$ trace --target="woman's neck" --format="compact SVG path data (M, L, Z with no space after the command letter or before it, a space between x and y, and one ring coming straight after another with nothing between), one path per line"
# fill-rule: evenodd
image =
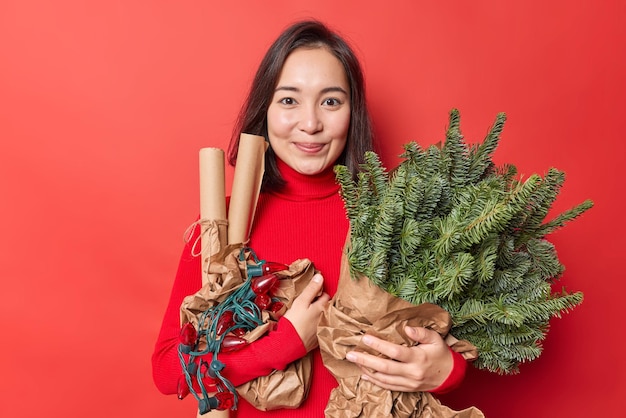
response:
M277 158L276 163L278 169L284 181L284 185L276 190L269 192L289 200L301 200L322 199L336 194L339 190L339 186L336 182L332 165L319 174L311 175L302 174L296 171L281 160Z

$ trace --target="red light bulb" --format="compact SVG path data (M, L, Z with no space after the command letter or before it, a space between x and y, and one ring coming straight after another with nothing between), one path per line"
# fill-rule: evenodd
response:
M179 339L182 344L186 346L192 347L195 345L197 338L197 332L195 328L191 323L187 322L188 323L184 324L179 335Z
M265 310L268 308L271 303L271 298L266 294L260 294L255 297L254 302L261 310Z
M222 347L221 351L225 353L236 351L248 345L248 341L243 338L237 336L231 335L227 335L222 338L221 343L221 347Z
M230 409L234 406L234 396L232 393L228 392L217 392L215 395L218 401L218 405L215 409L219 410L223 410Z
M233 329L232 332L235 336L239 337L243 337L247 332L247 330L246 329L242 327L240 327Z
M183 400L190 392L189 386L186 380L186 378L184 374L179 377L177 384L177 396L179 400Z
M269 311L270 311L275 314L279 313L283 308L284 307L284 303L279 301L274 301L276 302L272 302L269 307Z
M257 295L267 293L278 280L278 276L272 273L263 276L257 277L252 278L251 283L251 288L253 292Z
M275 272L287 270L290 268L286 265L281 263L273 262L265 262L262 266L262 270L263 274L275 273Z
M222 335L227 330L234 325L234 313L231 311L224 311L219 318L217 323L216 330L216 335Z

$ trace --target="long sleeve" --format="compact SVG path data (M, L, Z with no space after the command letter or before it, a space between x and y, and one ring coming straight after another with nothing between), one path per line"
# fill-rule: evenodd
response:
M431 391L433 393L439 395L445 394L450 392L458 387L462 382L465 376L466 371L467 367L467 362L461 354L454 351L450 348L451 353L453 361L453 367L450 373L441 385Z

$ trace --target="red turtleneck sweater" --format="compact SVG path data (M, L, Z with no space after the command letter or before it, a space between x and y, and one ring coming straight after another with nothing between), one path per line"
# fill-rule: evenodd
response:
M333 296L337 288L341 255L349 225L332 168L318 175L310 176L299 174L278 160L278 166L286 184L280 191L261 193L251 233L250 246L260 259L288 264L300 258L309 258L324 277L325 291ZM183 251L173 288L152 359L154 381L161 392L175 395L178 377L182 373L177 351L180 326L179 311L183 298L198 291L201 286L200 258L191 256L191 250L188 244ZM220 360L227 365L223 373L236 386L260 376L269 374L275 369L283 369L291 362L306 354L304 346L290 322L283 318L278 323L277 329L241 350L230 354L220 354ZM331 390L337 386L337 382L324 366L317 348L313 357L313 383L308 397L298 410L259 411L240 398L238 410L230 415L248 418L261 417L320 417L327 403ZM465 363L460 355L455 355L455 366L451 374L438 391L442 392L458 383L464 375Z

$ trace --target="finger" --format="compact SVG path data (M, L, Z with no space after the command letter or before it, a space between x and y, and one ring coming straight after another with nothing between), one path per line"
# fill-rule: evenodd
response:
M320 296L319 295L312 304L317 305L321 306L320 307L324 308L330 300L330 296L328 293L322 292Z
M415 383L404 377L400 376L389 375L379 372L373 372L363 367L360 367L363 373L360 379L368 381L376 385L388 390L404 392L411 392L416 391Z
M363 335L362 342L369 347L390 358L402 362L410 362L414 353L412 353L409 347L403 346L390 342L381 339L370 335ZM379 356L374 358L380 358Z
M386 359L363 352L352 351L347 353L346 359L364 368L369 369L372 373L379 372L388 375L396 375L401 373L403 363L390 359Z
M406 326L405 331L406 335L414 341L420 344L434 344L438 343L442 341L442 337L436 331L432 330L422 327L416 327Z
M308 284L303 290L298 298L302 298L307 304L311 304L320 294L323 287L323 278L321 274L315 274L311 280Z

